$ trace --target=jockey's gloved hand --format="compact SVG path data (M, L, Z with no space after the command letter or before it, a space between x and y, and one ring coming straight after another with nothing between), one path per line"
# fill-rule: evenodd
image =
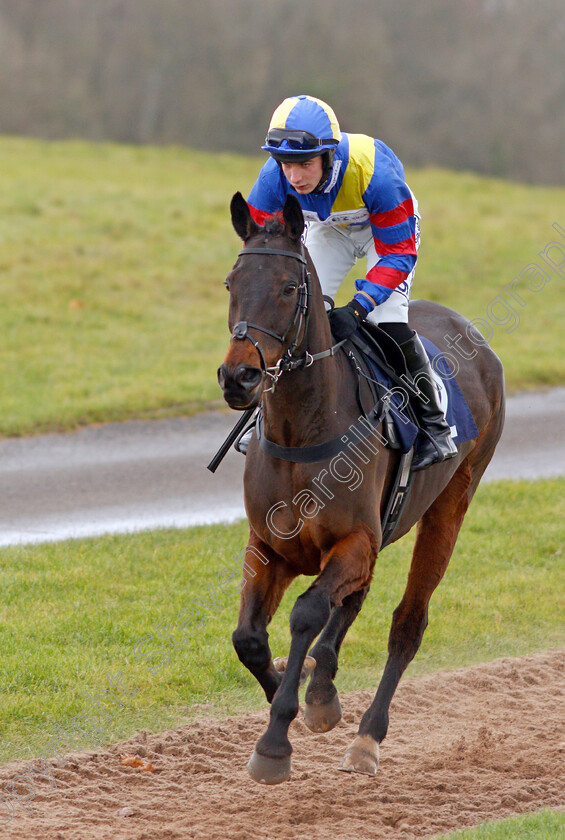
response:
M335 308L329 315L329 320L332 333L336 341L340 341L349 338L355 331L368 314L367 310L356 300L352 299L346 306Z

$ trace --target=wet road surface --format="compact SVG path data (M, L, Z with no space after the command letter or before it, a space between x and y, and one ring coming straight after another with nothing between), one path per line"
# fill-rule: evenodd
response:
M171 526L176 527L232 521L244 516L242 485L244 457L231 450L213 476L205 467L240 415L235 412L215 413L160 421L120 423L88 428L74 433L0 440L0 545L46 541ZM520 394L508 399L506 426L496 454L486 473L485 479L550 477L565 474L565 387L538 394Z

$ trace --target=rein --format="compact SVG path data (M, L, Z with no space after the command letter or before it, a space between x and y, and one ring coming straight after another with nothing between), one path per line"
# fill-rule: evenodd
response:
M344 342L340 342L327 350L316 354L311 354L306 350L303 356L295 357L294 353L298 345L301 332L306 334L310 314L311 276L308 270L303 246L301 243L301 253L271 248L245 248L239 251L238 257L250 255L270 255L288 257L301 262L301 282L298 288L298 296L293 316L285 332L281 335L265 327L245 321L238 322L234 327L232 338L239 340L249 340L258 352L262 373L272 379L272 386L264 392L274 392L276 384L281 375L286 371L307 368L319 359L334 355ZM293 340L273 367L267 366L263 352L258 342L249 334L248 329L254 329L269 335L284 345L290 332L296 324L296 330Z

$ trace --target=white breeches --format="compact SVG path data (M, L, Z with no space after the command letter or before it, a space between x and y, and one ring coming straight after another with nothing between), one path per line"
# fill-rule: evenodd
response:
M367 262L366 273L382 259L376 252L370 224L362 227L332 227L319 222L308 222L305 237L305 243L314 263L321 285L323 294L328 295L333 299L347 274L359 258L366 257ZM414 275L414 269L403 282L394 290L386 301L375 308L368 316L368 321L373 323L408 322L408 307L411 287ZM416 218L416 249L419 245L420 235L417 203L414 198L414 206Z

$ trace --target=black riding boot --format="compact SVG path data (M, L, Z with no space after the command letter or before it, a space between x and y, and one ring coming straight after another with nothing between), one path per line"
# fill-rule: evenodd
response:
M413 471L421 470L433 464L449 459L457 454L457 449L453 441L450 430L439 403L439 397L428 356L418 336L415 332L411 339L401 344L408 370L417 385L421 396L414 395L411 402L417 417L420 428L417 447L411 466Z

